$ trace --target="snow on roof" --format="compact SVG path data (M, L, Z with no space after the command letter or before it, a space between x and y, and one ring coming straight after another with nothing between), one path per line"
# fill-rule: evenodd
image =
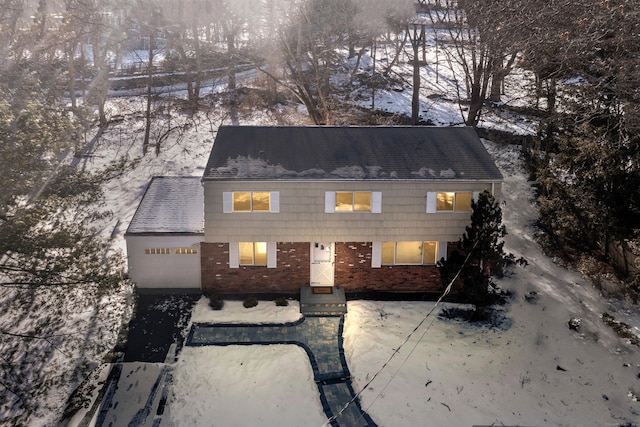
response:
M171 177L157 176L152 178L139 206L131 221L126 234L177 233L200 234L204 232L204 192L200 177Z
M502 176L472 127L389 127L271 126L227 126L220 128L203 176L203 180L376 180L502 180Z

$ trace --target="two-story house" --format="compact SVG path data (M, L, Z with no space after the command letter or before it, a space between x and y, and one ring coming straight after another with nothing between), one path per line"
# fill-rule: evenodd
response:
M204 214L202 230L177 230L176 238L189 231L199 260L199 283L191 278L187 286L221 294L297 293L304 287L329 288L338 285L347 292L437 292L443 288L437 266L461 237L470 220L472 199L485 189L500 197L502 177L473 128L465 127L279 127L240 126L220 128L202 178ZM171 255L182 261L189 256L171 253L172 243L166 242L166 254L146 253L154 247L128 247L131 278L142 277L139 260L145 257L163 259L169 271L164 277L182 270L167 261ZM139 287L155 287L155 283L138 279ZM136 229L130 226L126 239L136 238ZM162 199L155 197L156 209L162 210ZM176 288L185 286L176 276ZM175 206L185 206L167 196ZM175 243L179 250L186 245ZM131 223L136 223L139 210Z

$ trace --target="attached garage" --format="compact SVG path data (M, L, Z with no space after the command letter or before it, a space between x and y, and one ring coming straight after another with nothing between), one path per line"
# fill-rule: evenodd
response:
M152 179L133 218L125 234L129 276L140 290L150 289L201 290L200 244L204 239L204 193L200 177L165 177L159 176Z

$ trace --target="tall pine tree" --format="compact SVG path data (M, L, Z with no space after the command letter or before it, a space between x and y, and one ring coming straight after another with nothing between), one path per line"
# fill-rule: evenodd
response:
M476 200L472 200L472 210L471 221L458 245L449 258L443 265L443 278L448 281L453 279L460 270L459 279L462 285L463 298L475 306L477 310L491 303L490 292L491 276L502 276L506 266L514 262L514 255L505 253L503 238L506 234L506 228L502 223L502 212L500 206L491 193L483 191Z

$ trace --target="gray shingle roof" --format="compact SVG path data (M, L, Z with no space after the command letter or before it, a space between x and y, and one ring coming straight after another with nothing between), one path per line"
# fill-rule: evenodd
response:
M314 126L296 127L229 126L220 128L203 176L204 180L445 180L501 180L502 176L482 144L474 129L470 127L323 127Z
M151 181L129 225L126 234L152 234L165 233L200 234L204 233L204 192L200 177L170 177L156 176Z

